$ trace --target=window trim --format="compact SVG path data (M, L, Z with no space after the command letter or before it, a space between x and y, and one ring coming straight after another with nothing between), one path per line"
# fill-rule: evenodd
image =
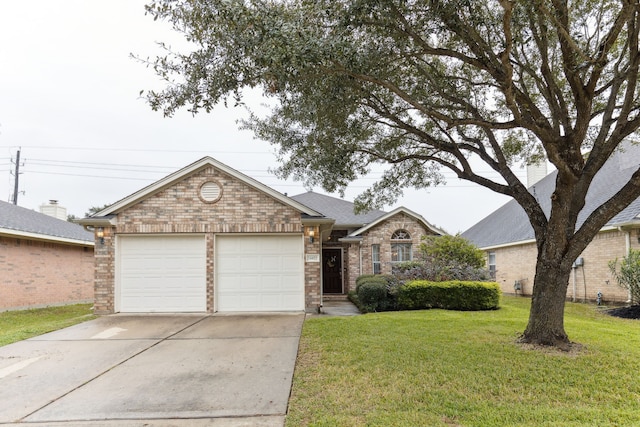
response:
M412 261L413 257L413 242L410 233L405 229L397 229L392 233L390 247L391 245L391 262L396 263Z
M487 252L487 264L489 272L490 277L495 280L496 276L496 270L497 272L496 265L496 255L495 251L491 251Z
M372 273L375 274L381 274L380 248L380 244L373 244L371 245L372 253L371 251L372 267Z

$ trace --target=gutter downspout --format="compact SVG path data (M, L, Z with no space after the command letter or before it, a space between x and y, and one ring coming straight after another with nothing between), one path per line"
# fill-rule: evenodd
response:
M572 302L576 302L577 285L576 282L576 267L574 266L572 270L573 280L573 295Z
M628 257L630 252L631 246L631 238L630 240L631 231L629 230L628 229L625 235L626 255ZM628 304L632 300L631 296L631 292L632 291L628 290L628 298L627 300Z
M359 275L362 275L362 264L363 266L362 257L362 241L360 241L359 244Z

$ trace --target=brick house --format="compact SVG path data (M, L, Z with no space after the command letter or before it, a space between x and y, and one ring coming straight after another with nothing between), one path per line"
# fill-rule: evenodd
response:
M466 231L462 235L487 253L489 269L495 272L496 280L500 284L504 293L531 295L534 280L537 251L533 231L523 210L513 199ZM626 302L629 298L628 292L617 285L608 268L608 261L627 256L629 249L640 249L640 199L637 199L605 225L575 262L571 277L568 285L567 298L571 300L596 300L598 292L602 293L603 300L609 302ZM638 168L640 161L640 146L628 145L621 151L614 154L596 176L589 191L584 209L579 216L579 224L604 201L608 199L624 185ZM555 171L531 187L530 192L536 195L547 215L550 210L550 198L555 188Z
M78 225L5 202L0 201L0 311L89 302L93 301L93 280L94 276L93 235Z
M84 226L94 228L96 265L95 292L97 313L130 312L201 312L316 311L321 307L323 294L344 294L354 286L355 277L365 271L386 271L393 256L410 257L412 245L416 246L422 233L441 233L418 215L402 208L388 214L379 210L363 216L353 215L353 204L338 199L312 194L288 197L210 157L205 157L119 201L93 216L80 221ZM377 261L372 261L371 248L362 248L368 244L377 245ZM350 214L327 209L339 205Z
M446 234L432 225L418 214L403 207L398 208L389 213L379 210L374 210L360 214L354 214L354 203L313 192L308 192L291 197L335 220L334 226L322 236L323 294L345 294L355 289L355 281L358 276L364 274L389 274L393 263L411 260L415 249L419 246L422 236Z

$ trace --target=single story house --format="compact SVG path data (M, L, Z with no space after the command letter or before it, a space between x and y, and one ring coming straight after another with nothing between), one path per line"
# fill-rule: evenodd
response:
M9 203L0 201L0 311L89 302L93 302L94 256L93 252L94 236L78 225Z
M423 235L442 235L446 233L435 227L420 215L404 207L400 207L390 212L374 210L359 214L354 214L354 203L310 191L291 198L320 212L324 215L335 220L331 230L322 235L322 252L323 294L345 294L355 289L355 281L358 276L364 274L390 274L393 263L412 260Z
M79 223L95 231L96 247L95 307L97 313L130 312L207 312L318 311L324 295L344 294L355 287L355 278L362 273L383 273L389 271L391 262L410 259L423 234L443 233L416 214L402 207L391 212L376 211L354 216L352 203L310 192L290 198L210 157L205 157L138 191Z
M516 201L512 200L461 234L487 253L488 265L504 293L531 295L534 280L537 251L533 230L524 211ZM609 261L625 257L631 249L640 249L640 199L637 199L605 225L575 262L566 297L572 300L596 300L599 292L605 302L626 302L629 298L628 292L619 286L612 277L608 265ZM597 174L587 195L585 206L578 217L579 224L604 201L616 193L640 166L640 146L629 144L612 156ZM540 201L547 215L550 211L550 198L555 188L556 171L545 177L529 189Z

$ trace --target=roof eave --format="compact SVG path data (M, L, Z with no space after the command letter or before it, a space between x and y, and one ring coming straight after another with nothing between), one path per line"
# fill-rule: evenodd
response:
M338 240L339 242L348 243L361 243L363 239L362 237L346 236L347 237L339 238Z
M113 226L117 224L116 215L109 215L105 216L95 217L90 217L74 220L74 222L85 227L86 230L88 226L89 227L106 227Z
M603 232L619 230L632 229L640 228L640 219L633 219L633 220L609 225L602 227L598 232ZM528 240L523 240L492 245L484 246L480 246L479 249L487 251L490 250L510 247L522 245L527 244L536 243L536 239L526 239Z
M0 228L0 235L11 237L21 238L31 240L45 241L52 242L83 246L92 247L96 244L92 241L88 241L79 239L68 238L37 233L32 232L22 231L5 228Z
M350 237L354 237L359 235L375 226L380 223L394 216L399 213L404 213L412 217L423 224L424 227L439 235L446 235L447 233L435 227L428 222L425 218L418 214L404 207L400 207L391 211L371 222L349 234Z

